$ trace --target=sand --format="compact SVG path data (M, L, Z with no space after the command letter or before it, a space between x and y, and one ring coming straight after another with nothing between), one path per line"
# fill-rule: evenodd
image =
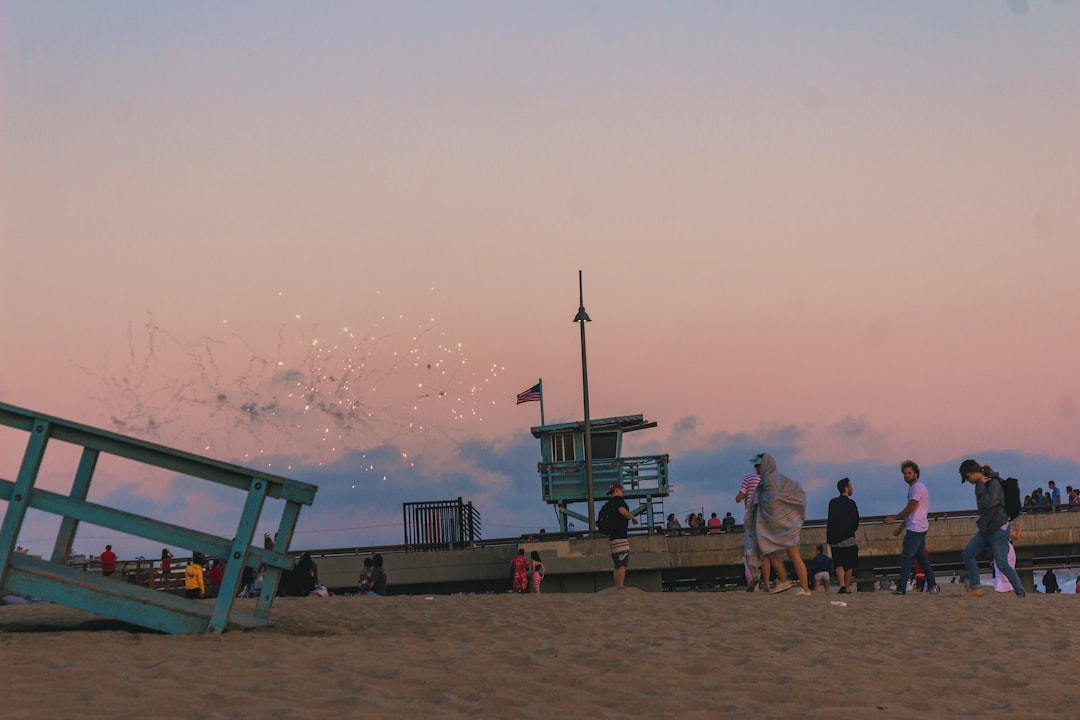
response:
M57 605L0 606L1 713L6 719L75 718L715 718L720 717L919 718L953 716L1076 717L1080 695L1074 673L1080 656L1080 605L1073 595L965 598L959 585L950 585L939 596L818 593L811 597L738 592L648 593L633 589L586 594L281 598L274 604L275 627L209 636L170 636L145 632Z

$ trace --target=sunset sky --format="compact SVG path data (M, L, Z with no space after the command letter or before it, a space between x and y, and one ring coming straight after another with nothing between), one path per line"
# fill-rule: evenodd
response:
M317 483L316 504L302 515L298 547L401 542L401 502L464 497L481 509L486 537L506 537L556 524L536 474L538 403L515 406L515 395L543 377L548 422L582 418L577 271L583 271L592 417L639 413L660 424L629 443L631 453L669 452L674 490L665 511L737 511L733 499L752 454L767 449L809 491L810 517L823 517L837 477L851 475L863 514L895 513L905 501L899 461L919 461L936 511L974 506L955 469L969 455L1022 478L1023 486L1080 484L1080 91L1080 3L1004 1L947 3L759 2L729 3L109 3L5 2L0 20L0 401ZM176 522L192 518L222 530L228 502L210 493L178 492L173 480L105 469L96 480L96 497ZM25 438L0 427L0 476L13 480ZM21 537L32 550L46 553L50 531L35 517ZM86 528L75 549L96 554L115 533ZM74 468L59 462L45 467L42 484L64 488ZM115 542L122 557L154 550Z

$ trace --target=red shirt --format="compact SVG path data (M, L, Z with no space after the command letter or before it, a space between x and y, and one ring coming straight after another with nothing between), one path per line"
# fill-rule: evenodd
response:
M100 555L102 572L113 572L115 569L116 557L115 553L110 550L106 550Z

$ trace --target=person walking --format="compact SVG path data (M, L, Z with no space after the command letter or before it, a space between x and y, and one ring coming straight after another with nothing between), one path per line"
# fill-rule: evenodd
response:
M1014 568L1008 561L1009 533L1009 519L1005 507L1004 490L999 478L988 476L984 471L983 466L973 459L967 459L958 467L962 482L971 482L975 487L975 494L978 512L977 531L962 552L969 584L966 596L983 596L977 558L984 550L989 550L994 564L1004 573L1018 597L1025 597L1026 593Z
M827 542L831 547L832 560L839 586L839 593L849 593L854 579L854 573L858 566L858 547L855 534L859 526L860 518L857 504L851 498L853 491L853 484L849 478L845 477L836 482L839 495L831 500L828 507L827 528Z
M753 539L748 535L744 535L744 571L747 581L747 592L752 592L760 586L761 590L766 591L770 590L771 572L771 565L767 556L760 557L761 565L761 571L752 570L748 559L754 551L753 546ZM760 482L760 455L750 459L755 471L743 477L739 491L736 496L735 501L744 503L744 514L743 523L745 532L749 517L751 505Z
M530 577L533 593L540 594L542 581L545 575L545 568L538 551L533 550L530 555Z
M907 503L901 511L894 515L886 516L884 521L887 525L904 519L905 524L894 531L893 535L898 536L906 529L902 545L900 578L896 588L891 592L895 595L905 595L911 573L913 563L916 556L926 573L930 594L936 594L940 592L932 567L927 557L925 539L929 526L929 494L925 485L921 482L919 466L911 460L905 460L901 465L903 479L908 484Z
M517 553L512 559L510 564L511 568L512 591L516 593L525 593L528 587L528 561L525 556L525 549L519 549Z
M789 581L784 563L785 554L794 566L800 587L798 595L811 596L806 567L799 553L801 531L805 518L806 507L805 492L793 479L779 473L775 460L770 454L762 453L759 457L760 475L761 479L754 496L746 529L746 535L751 543L750 566L754 573L764 557L771 556L770 560L778 575L778 582L772 592L782 592L795 586Z

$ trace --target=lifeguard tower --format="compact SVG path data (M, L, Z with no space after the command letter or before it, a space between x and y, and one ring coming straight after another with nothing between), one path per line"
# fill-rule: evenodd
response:
M593 498L602 501L610 484L617 481L624 486L624 495L633 514L646 516L646 525L651 532L656 525L656 516L663 517L663 499L670 494L668 475L669 455L621 457L622 441L624 433L656 427L657 422L646 422L641 414L590 420ZM585 460L585 421L531 427L531 433L541 441L541 461L538 465L544 501L556 507L561 532L567 532L570 517L580 521L583 529L588 529L589 518L587 505L583 513L570 508L572 504L587 503L589 498Z
M268 616L283 572L294 565L288 550L302 507L312 504L317 486L214 460L9 405L0 403L0 424L27 433L28 441L15 481L0 478L0 506L7 504L0 527L0 591L37 597L168 633L221 633L230 625L248 629L272 624ZM245 494L237 524L230 536L219 536L147 517L87 500L100 456L117 458L234 488ZM191 600L122 579L72 568L67 563L80 522L224 559L226 563L220 592L214 601ZM59 527L49 560L17 552L16 542L25 517L30 509L59 517ZM66 446L81 449L69 494L51 492L35 485L48 447ZM254 607L238 612L234 604L244 567L266 570L262 591ZM280 514L272 549L251 544L267 500L278 500L273 510Z

